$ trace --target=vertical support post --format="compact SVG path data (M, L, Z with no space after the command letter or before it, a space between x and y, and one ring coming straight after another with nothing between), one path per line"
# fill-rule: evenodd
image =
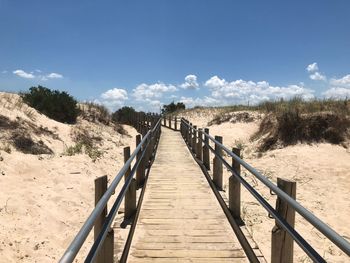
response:
M142 186L144 181L145 173L144 166L144 162L142 159L137 169L136 174L136 183L138 188ZM136 147L140 144L141 140L141 135L137 135L136 138ZM143 149L138 152L136 158L137 161L141 158Z
M169 128L171 129L172 128L171 117L169 117Z
M208 144L209 144L209 139L206 135L204 138L203 155L203 161L204 165L208 171L209 169L210 171L210 156ZM209 129L205 127L204 132L209 135Z
M215 184L218 188L220 190L222 190L223 185L222 181L223 173L223 166L222 162L217 156L217 155L222 157L222 150L216 143L215 145L215 155L213 161L213 180ZM222 140L223 141L221 136L215 136L215 140L222 144Z
M192 145L192 151L195 155L196 154L197 140L197 130L196 132L197 126L195 125L193 126L193 130Z
M190 123L189 130L189 144L191 148L193 147L192 143L193 141L193 127L192 123Z
M175 117L175 131L177 131L177 117Z
M113 258L114 250L113 252L114 244L114 233L113 229L110 229L100 251L97 256L95 262L98 263L102 263L104 262L111 263L113 262ZM97 204L106 191L107 189L107 177L106 175L95 179L95 205ZM107 215L107 204L106 206L98 218L95 222L94 229L94 240L96 240L101 231ZM113 251L108 251L111 250Z
M164 115L163 120L163 125L166 126L166 119Z
M125 208L124 216L124 220L130 219L134 214L136 211L136 180L134 179L133 178L126 193L124 201L124 210ZM124 163L126 163L130 157L130 147L125 147L124 150ZM127 180L130 175L131 171L131 167L130 164L124 176L125 181Z
M198 129L198 138L196 152L197 158L201 161L203 160L202 153L202 129Z
M293 263L293 240L291 236L281 227L275 221L275 225L272 230L271 247L271 263ZM295 211L289 204L278 197L276 201L276 209L279 214L294 228L295 222ZM277 186L282 190L289 195L294 199L296 199L296 182L291 181L279 178L277 178Z
M238 179L232 174L229 178L229 208L233 217L238 221L242 221L241 218L240 214L241 206L241 185ZM237 174L240 175L241 173L241 168L240 163L238 163L233 157L232 160L232 167ZM232 152L239 157L240 157L240 149L238 148L234 148L233 147Z

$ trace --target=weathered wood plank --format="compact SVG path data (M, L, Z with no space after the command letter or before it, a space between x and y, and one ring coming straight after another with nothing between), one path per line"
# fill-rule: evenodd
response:
M247 262L246 257L223 212L205 177L186 146L179 133L163 128L158 148L158 152L148 179L147 186L143 202L131 247L128 260L130 262Z

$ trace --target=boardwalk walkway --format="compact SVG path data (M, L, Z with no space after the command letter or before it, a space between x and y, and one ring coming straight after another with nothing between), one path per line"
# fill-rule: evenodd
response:
M199 167L192 157L179 133L163 127L157 155L150 173L144 198L129 255L128 262L247 262L245 255L207 181Z

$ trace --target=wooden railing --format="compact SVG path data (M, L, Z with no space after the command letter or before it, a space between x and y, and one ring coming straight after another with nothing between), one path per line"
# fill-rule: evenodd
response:
M208 174L208 179L215 187L215 192L224 210L229 211L226 215L235 231L238 238L250 261L257 262L257 258L249 247L245 239L237 226L242 223L241 216L241 184L247 189L267 211L270 216L275 219L275 225L272 230L271 245L271 262L286 263L293 262L293 245L294 240L314 262L327 262L320 255L294 228L295 218L295 211L296 211L345 253L350 256L350 243L323 222L302 206L295 200L296 196L296 183L285 179L278 178L277 182L277 186L270 181L242 159L240 149L234 148L230 150L223 145L223 138L219 136L212 137L209 133L209 129L204 129L198 128L187 120L182 117L180 128L181 134L195 158L206 174ZM243 167L270 189L270 191L277 195L276 208L273 208L241 175L241 167ZM228 205L218 193L223 187L223 165L230 171L231 175L228 182L229 188ZM208 171L211 170L210 156L210 152L214 153L212 175L210 176ZM233 159L231 164L226 160L223 153ZM213 148L210 144L214 144Z
M153 162L161 132L161 120L158 115L150 114L136 114L132 115L129 121L141 134L136 136L136 148L132 154L130 154L130 147L124 147L124 165L107 189L107 176L102 177L95 179L95 207L70 245L65 252L60 261L61 263L73 262L75 258L90 232L94 226L94 242L84 262L112 263L114 255L114 234L111 226L123 200L125 208L124 215L124 221L128 220L132 222L132 226L130 231L134 231L133 218L137 210L136 189L142 189L146 178L146 170L148 174ZM124 177L124 184L111 208L107 212L107 204L122 179ZM121 256L125 258L127 251ZM138 200L139 205L143 200Z
M171 129L175 131L179 131L180 124L181 122L181 118L168 116L163 116L162 119L162 124L163 126Z

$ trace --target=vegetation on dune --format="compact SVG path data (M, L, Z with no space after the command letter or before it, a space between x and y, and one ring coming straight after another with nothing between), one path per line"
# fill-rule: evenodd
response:
M280 145L283 146L292 145L297 143L328 142L334 144L340 144L346 141L349 136L350 120L349 116L350 110L349 100L320 100L304 101L298 97L288 101L283 100L276 102L265 102L259 105L259 109L266 113L260 124L259 130L251 139L257 139L263 137L258 150L264 151L275 148Z
M77 101L71 96L65 92L61 92L57 90L51 90L47 88L43 87L39 85L38 87L31 87L27 93L22 93L21 95L25 103L34 108L40 112L48 117L60 122L70 124L75 123L79 113L79 110L77 106Z
M267 101L254 106L238 105L212 108L218 112L211 121L208 122L208 126L213 125L218 125L222 123L229 122L233 123L240 122L250 122L260 120L259 130L252 136L251 140L259 140L258 151L265 151L279 147L295 144L299 142L304 143L323 142L327 142L335 144L341 144L346 147L346 143L350 136L350 99L336 100L332 99L322 100L317 99L306 101L297 97L290 100Z
M179 111L184 110L186 109L185 104L181 102L179 102L175 104L174 101L172 102L171 103L167 105L163 105L163 107L161 111L162 111L162 114L169 114L174 113Z
M112 118L110 113L106 107L102 105L96 103L90 102L85 103L79 104L79 107L80 111L79 116L83 119L92 122L99 122L103 124L108 125L110 124Z
M115 111L112 115L112 120L117 123L127 124L131 124L130 121L132 118L132 117L136 112L134 108L132 107L125 106Z

